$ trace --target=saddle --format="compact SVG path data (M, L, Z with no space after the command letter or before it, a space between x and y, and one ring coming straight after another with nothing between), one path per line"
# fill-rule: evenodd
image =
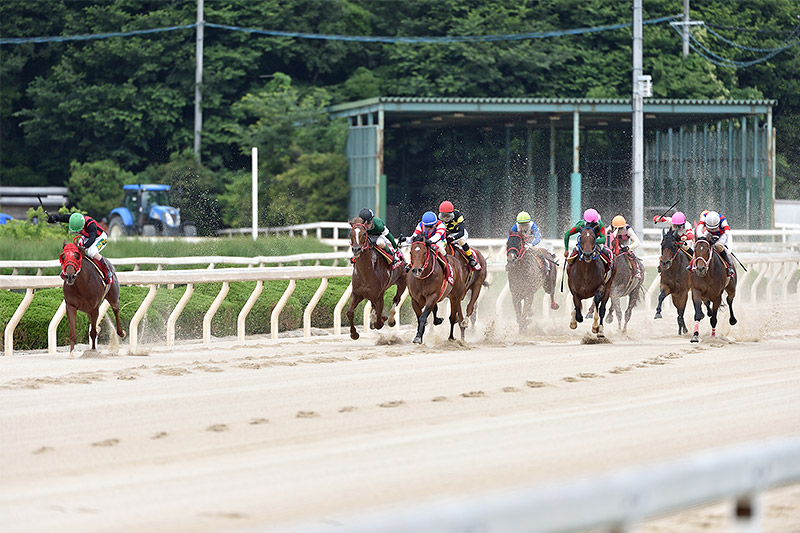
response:
M614 264L614 255L610 248L606 247L601 247L597 252L598 257L600 257L605 270L604 277L604 282L608 281ZM578 247L576 246L566 260L570 265L574 262L578 255Z

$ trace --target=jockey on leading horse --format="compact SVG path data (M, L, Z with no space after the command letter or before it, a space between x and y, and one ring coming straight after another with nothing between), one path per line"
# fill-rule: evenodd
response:
M365 208L360 211L359 216L364 222L367 232L368 237L372 243L385 251L393 258L391 264L393 268L399 263L405 262L400 252L397 243L394 237L387 227L384 221L380 218L375 216L372 210L368 208Z
M459 245L464 252L472 269L477 271L481 270L481 265L476 260L470 247L467 242L468 234L464 223L465 219L460 211L456 210L451 202L446 200L440 203L438 219L444 223L446 231L446 240L450 243Z
M606 240L606 230L598 212L594 208L589 208L583 213L583 218L564 234L564 238L565 250L564 255L568 262L572 263L578 255L578 246L569 254L569 239L571 235L580 233L585 226L593 229L595 234L595 245L599 254L603 257L603 261L605 268L605 274L607 278L612 269L614 260L613 254L609 248L605 246Z
M625 255L631 261L635 279L642 279L642 267L638 258L633 251L641 245L641 244L632 227L626 223L625 218L621 215L616 215L612 220L612 230L609 235L609 243L617 242L619 249L618 253Z
M47 223L68 222L70 232L78 233L80 237L79 241L79 245L83 247L87 256L91 258L98 266L103 274L104 282L109 285L113 283L112 269L105 258L101 256L100 251L104 249L108 241L108 237L106 233L96 220L89 216L76 212L70 215L66 214L48 215Z
M715 211L709 211L697 226L696 239L707 238L713 246L727 264L727 274L729 278L735 275L734 265L731 261L727 246L730 242L730 227L727 222L726 218Z

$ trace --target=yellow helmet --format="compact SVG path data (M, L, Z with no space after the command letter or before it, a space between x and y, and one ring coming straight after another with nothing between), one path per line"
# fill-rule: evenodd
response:
M528 223L532 221L531 217L529 213L525 211L523 211L518 214L516 219L517 223Z
M612 226L616 228L621 228L625 226L626 222L625 218L621 215L616 215L612 220Z

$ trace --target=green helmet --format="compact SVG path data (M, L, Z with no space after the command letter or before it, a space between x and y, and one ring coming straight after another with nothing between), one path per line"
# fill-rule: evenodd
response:
M78 232L84 229L85 218L83 214L76 212L70 216L69 223L69 230L72 232Z
M517 216L516 221L519 223L527 223L531 222L531 217L529 213L525 211L521 211Z

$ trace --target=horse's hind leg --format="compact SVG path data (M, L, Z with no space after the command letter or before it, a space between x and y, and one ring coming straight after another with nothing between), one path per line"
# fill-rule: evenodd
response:
M96 308L86 314L88 314L90 324L90 328L89 333L91 341L91 349L96 351L96 341L98 333L97 330L97 323L100 309Z
M732 290L729 286L726 290L727 292L726 301L728 305L730 314L729 321L729 325L734 325L738 322L734 315L733 305L733 301L735 297L735 286Z
M119 287L118 282L115 282L106 298L115 316L116 332L119 338L125 338L126 334L122 328L119 316Z
M439 317L437 316L438 308L438 304L434 304L433 306L434 326L439 325L443 323L444 319L443 317Z
M595 310L593 318L592 332L598 335L598 337L602 337L603 335L602 321L601 320L602 316L605 312L605 301L603 301L602 292L598 292L593 299Z
M662 288L659 295L658 300L656 311L656 313L654 317L654 319L658 319L662 318L661 309L662 311L662 303L665 298L667 295L666 291ZM673 294L673 303L675 298Z
M685 333L689 333L685 323L684 316L686 305L688 298L688 292L682 294L672 293L672 299L673 303L677 310L677 314L678 334L679 336Z
M399 306L402 295L406 291L406 286L405 277L401 277L398 281L396 285L396 292L394 297L392 301L392 306L389 313L388 324L390 327L394 327L396 323L396 317L399 313Z
M70 348L69 359L74 358L74 349L76 342L77 338L76 329L76 324L77 308L70 305L66 305L66 310L69 326L69 330Z

